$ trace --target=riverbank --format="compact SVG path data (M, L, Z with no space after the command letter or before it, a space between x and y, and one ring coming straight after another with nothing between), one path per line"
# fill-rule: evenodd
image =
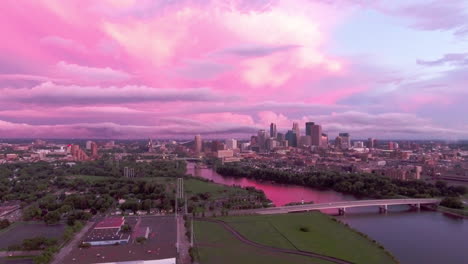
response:
M376 243L360 233L351 229L334 218L318 212L306 213L278 215L272 215L232 216L219 218L248 239L262 245L283 249L310 252L339 259L353 263L398 263L393 256ZM225 242L221 240L217 243L222 246ZM195 230L195 234L199 234L202 230ZM234 263L244 263L241 259ZM256 263L269 263L260 261ZM299 262L287 262L290 263L301 263Z
M436 210L440 212L454 216L463 218L468 219L468 208L460 209L455 209L442 206L437 206Z

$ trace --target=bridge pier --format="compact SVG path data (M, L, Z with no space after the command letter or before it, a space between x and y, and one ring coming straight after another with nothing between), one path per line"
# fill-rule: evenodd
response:
M347 208L339 208L338 211L339 209L338 213L339 211L339 215L345 215L346 209Z
M388 209L388 205L383 205L379 207L380 214L381 213L387 213Z
M415 209L418 210L420 210L421 206L422 205L418 203L416 204L411 204L410 206Z

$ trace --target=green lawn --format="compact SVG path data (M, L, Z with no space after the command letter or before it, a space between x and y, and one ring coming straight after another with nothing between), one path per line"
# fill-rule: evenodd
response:
M184 182L184 186L187 193L191 194L210 193L214 199L236 195L245 195L249 192L243 189L227 186L210 182L203 181L195 179L186 179Z
M321 264L330 264L330 262L303 256L272 252L247 245L238 240L227 231L223 227L216 223L196 221L194 226L195 234L195 245L194 254L198 262L202 264L257 264L261 263L276 264L308 264L312 263Z
M397 263L392 257L376 244L342 224L333 220L332 218L324 214L317 212L310 213L256 216L235 216L219 218L227 222L242 234L249 239L262 244L278 247L303 250L339 258L353 262L363 264L367 263L372 264L377 263L381 264L390 263ZM299 230L302 227L308 228L309 232L303 232Z

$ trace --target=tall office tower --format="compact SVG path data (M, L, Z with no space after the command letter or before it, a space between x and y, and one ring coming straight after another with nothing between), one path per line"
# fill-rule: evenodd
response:
M295 144L296 148L299 143L301 134L300 132L299 123L295 122L293 122L293 127L292 129L294 133L295 131L296 137L296 146Z
M258 145L260 149L265 149L266 137L267 139L266 131L262 129L258 131L257 139L258 141Z
M322 133L321 138L321 144L322 146L327 148L328 146L328 135L324 133Z
M293 126L292 131L296 133L296 135L299 135L300 137L300 132L299 123L295 122L293 122Z
M368 138L367 147L370 148L375 148L375 141L377 141L373 138Z
M302 136L300 137L299 146L302 147L308 147L312 145L311 138L311 136L305 135L306 136Z
M98 147L97 143L93 142L91 144L91 155L93 158L97 158L99 156L98 153Z
M149 139L148 144L147 142L148 152L153 153L154 151L154 145L152 139Z
M313 122L307 122L305 123L306 135L311 136L312 136L312 127L316 124Z
M321 146L322 136L322 128L320 125L316 124L313 122L307 122L306 125L306 135L311 137L311 145L314 146Z
M198 154L202 152L202 140L201 135L196 135L194 139L194 149L195 153L197 153Z
M271 123L270 126L270 137L275 138L277 138L277 128L275 123Z
M335 138L335 148L338 149L342 149L342 144L343 146L342 141L343 141L342 137L338 136Z
M265 147L268 151L270 151L277 147L278 143L276 139L272 138L269 138L266 140Z
M288 131L285 136L286 141L288 142L288 146L295 147L297 147L297 136L296 132L292 130L288 130Z
M225 142L227 150L228 149L229 149L233 150L238 148L237 145L237 140L233 139L227 139Z
M349 133L339 133L339 137L341 137L342 141L341 148L343 149L347 149L351 147L351 141Z
M284 141L285 139L285 135L283 133L279 133L278 131L277 136L277 140L280 141Z
M250 145L253 146L257 146L258 144L258 137L256 136L251 136Z
M86 148L87 150L91 150L91 145L93 141L86 141Z
M219 150L225 150L225 144L222 143L222 142L215 140L213 140L211 144L211 148L212 152L217 152Z

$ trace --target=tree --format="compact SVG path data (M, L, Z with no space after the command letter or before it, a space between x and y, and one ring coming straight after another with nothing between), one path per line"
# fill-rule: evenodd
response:
M61 214L56 210L57 211L52 211L47 213L44 218L44 220L47 224L52 225L52 224L56 224L60 221L61 217Z
M137 237L136 240L136 242L141 244L145 242L147 239L144 237Z
M132 229L130 225L126 224L125 223L122 227L122 232L129 233L127 232L131 232Z
M464 207L462 202L459 198L455 197L446 197L441 201L440 205L445 207L457 209L463 209Z
M42 211L37 205L33 205L29 207L28 207L23 210L23 216L24 220L28 221L32 220L36 218L40 218L42 213Z
M10 221L7 219L3 219L5 220L1 220L0 223L0 229L2 229L6 228L10 226Z

